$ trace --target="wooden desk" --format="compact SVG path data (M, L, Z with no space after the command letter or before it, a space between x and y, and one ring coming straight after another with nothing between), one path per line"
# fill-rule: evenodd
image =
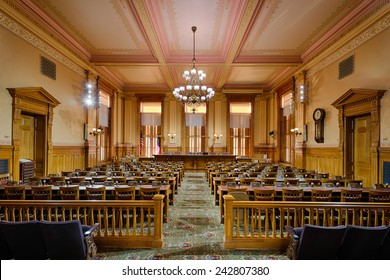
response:
M205 155L205 154L200 155L170 154L163 154L161 155L154 155L155 161L164 161L183 162L184 166L183 167L185 171L201 171L205 172L207 167L206 164L209 162L236 162L236 155L223 155L209 154Z

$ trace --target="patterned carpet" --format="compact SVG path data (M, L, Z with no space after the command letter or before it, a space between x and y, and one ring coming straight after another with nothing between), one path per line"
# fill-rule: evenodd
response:
M169 220L164 226L164 246L160 249L134 249L103 252L98 250L96 259L113 260L193 260L235 260L239 259L256 260L274 259L279 260L283 260L287 259L285 252L265 250L225 250L222 245L223 239L223 224L220 223L218 206L214 206L213 197L211 194L204 174L200 173L186 173L181 186L175 198L175 203L169 209L170 213Z

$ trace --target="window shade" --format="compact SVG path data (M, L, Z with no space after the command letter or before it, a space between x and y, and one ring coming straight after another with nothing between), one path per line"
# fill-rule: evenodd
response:
M141 113L141 125L144 126L160 126L161 124L161 114L159 113Z
M104 105L100 105L99 110L99 125L104 127L108 127L109 119L109 109L108 107Z
M230 114L230 128L249 128L250 126L250 114L232 113L234 114Z
M199 113L186 113L186 126L205 126L205 114Z

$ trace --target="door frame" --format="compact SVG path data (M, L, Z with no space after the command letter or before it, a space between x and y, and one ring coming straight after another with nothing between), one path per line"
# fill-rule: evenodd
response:
M45 116L46 120L46 129L44 142L47 144L47 151L45 154L44 165L43 170L46 176L48 170L48 166L52 166L53 154L52 136L53 118L54 114L53 109L61 103L57 100L44 89L40 87L29 87L27 88L7 88L8 91L12 98L12 139L13 159L12 168L14 180L19 180L20 174L19 166L21 145L21 132L22 114L26 113Z
M346 171L348 143L348 141L345 141L347 133L347 118L370 114L372 127L371 134L371 147L370 151L371 155L371 177L372 181L371 184L379 182L379 155L378 150L380 142L380 100L385 92L385 90L369 89L351 88L339 98L330 105L334 106L338 111L339 133L339 148L343 161L343 175Z

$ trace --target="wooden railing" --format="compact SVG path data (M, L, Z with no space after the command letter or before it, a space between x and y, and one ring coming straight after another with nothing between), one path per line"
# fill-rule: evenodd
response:
M62 221L78 219L83 224L93 225L95 223L101 224L98 231L94 238L97 247L137 248L161 248L163 244L163 195L155 195L153 200L107 200L103 201L73 200L0 200L0 220L11 221L46 220L51 221Z
M284 227L288 225L295 227L302 226L305 224L309 224L325 226L348 225L373 226L386 225L390 225L390 203L355 203L325 202L299 202L277 201L235 201L233 196L229 195L225 195L224 244L224 248L228 249L245 248L258 249L263 248L286 249L290 240Z

